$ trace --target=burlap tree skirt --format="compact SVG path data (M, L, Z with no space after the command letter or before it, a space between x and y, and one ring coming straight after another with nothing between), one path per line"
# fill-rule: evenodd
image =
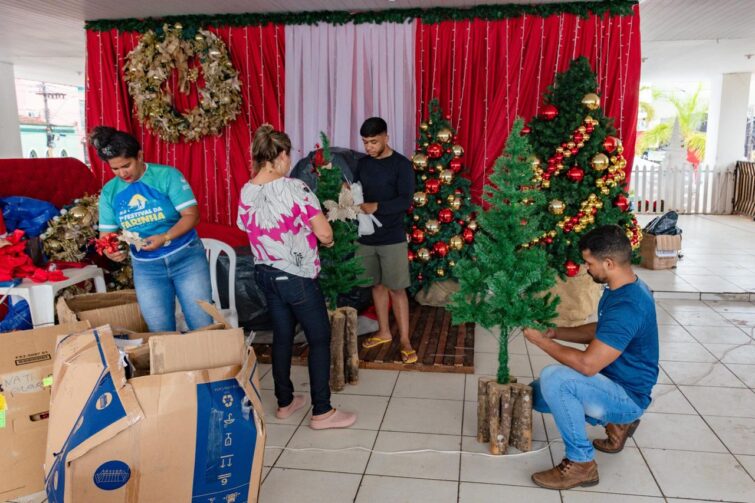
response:
M358 384L359 363L357 333L357 322L358 318L356 309L349 307L342 307L329 312L331 327L331 365L330 384L332 391L338 392L343 390L346 382L350 384Z
M421 305L437 307L444 307L449 303L451 295L459 290L459 285L457 281L453 280L433 282L427 290L421 289L415 296L415 300Z
M511 378L512 382L508 384L498 384L494 378L488 377L480 377L478 381L478 429L477 438L478 442L489 442L491 454L499 455L506 454L508 447L512 446L523 452L531 451L532 446L532 390L530 386L516 383L516 378Z
M582 265L578 274L565 280L558 278L555 286L548 291L552 294L559 296L561 300L557 308L558 316L553 322L556 326L571 327L582 325L589 322L591 317L597 313L597 306L603 291L602 285L595 283L587 273L584 265Z

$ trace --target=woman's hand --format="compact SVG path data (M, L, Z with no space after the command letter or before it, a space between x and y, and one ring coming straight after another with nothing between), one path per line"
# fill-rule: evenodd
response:
M145 239L146 245L142 247L142 250L153 251L163 246L167 240L166 235L162 234L160 235L154 235L149 237Z
M127 253L121 250L116 251L118 252L111 253L106 250L105 249L104 253L109 259L115 262L123 262L127 257Z

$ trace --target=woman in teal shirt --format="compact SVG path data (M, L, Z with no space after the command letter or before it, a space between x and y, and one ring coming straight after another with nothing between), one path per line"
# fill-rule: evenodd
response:
M99 207L99 229L102 234L123 230L137 233L146 244L139 249L130 245L135 287L141 312L151 332L176 331L175 298L179 300L189 328L193 330L209 325L213 320L197 303L200 299L211 303L211 288L209 268L204 249L195 229L199 221L197 202L190 186L181 173L173 167L144 162L140 144L132 135L109 127L101 126L94 129L90 141L100 158L107 162L115 175L102 189ZM120 262L126 258L124 251L106 255L111 259Z

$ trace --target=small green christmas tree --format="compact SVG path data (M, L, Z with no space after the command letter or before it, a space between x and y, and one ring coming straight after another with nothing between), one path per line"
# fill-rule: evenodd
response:
M356 256L358 229L356 220L345 218L333 219L326 207L335 205L337 210L342 209L336 207L340 204L342 190L348 190L343 187L343 177L341 169L331 163L330 143L328 137L321 132L322 149L316 152L314 164L318 178L316 194L322 206L323 211L329 218L334 237L334 245L330 247L320 246L319 253L321 264L320 285L330 309L338 308L338 299L340 295L349 293L355 287L364 286L366 281L360 278L364 270L360 260Z
M610 224L623 226L635 250L639 247L641 232L634 215L629 209L628 195L624 188L626 160L623 155L623 147L609 118L601 110L595 74L586 58L582 57L573 60L568 70L558 75L545 96L545 104L540 115L532 119L529 140L536 154L532 159L533 181L547 196L540 206L542 216L540 233L526 245L544 247L548 254L549 263L561 277L577 275L582 259L578 245L580 236L595 227Z
M464 168L462 147L455 143L455 133L448 119L443 116L438 100L434 99L429 103L427 121L420 124L417 149L412 158L416 179L416 191L413 197L413 204L408 213L409 243L409 256L412 284L409 291L413 294L423 288L428 288L433 282L446 280L454 275L454 267L459 260L469 257L477 225L473 217L473 210L469 194L470 182L460 175Z
M521 136L523 121L519 118L515 123L502 156L497 161L483 197L490 207L478 216L481 231L476 235L472 252L474 259L464 259L457 264L455 272L460 281L460 291L454 294L449 308L455 323L475 322L486 328L500 327L498 383L505 384L510 380L508 365L508 337L512 330L521 327L546 327L556 315L555 308L558 300L543 292L555 284L555 273L548 265L546 254L542 248L521 247L521 243L527 243L539 233L538 216L544 197L543 193L531 186L532 173L530 159L532 152L526 138Z

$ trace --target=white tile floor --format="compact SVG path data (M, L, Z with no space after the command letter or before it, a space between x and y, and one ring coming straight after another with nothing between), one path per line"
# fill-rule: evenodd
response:
M534 447L541 450L519 457L485 457L486 447L475 440L477 377L495 373L497 342L489 332L477 329L474 376L369 370L360 371L360 384L334 395L334 403L357 411L361 416L354 430L339 432L311 432L307 417L300 414L283 424L272 424L267 446L342 448L348 446L363 446L378 452L306 453L268 449L260 503L319 502L447 502L480 503L506 501L589 503L641 503L699 501L755 502L755 301L755 249L755 222L737 217L681 217L685 256L676 271L638 271L656 292L661 346L661 371L652 404L635 436L620 455L597 454L601 483L593 488L560 492L539 489L530 480L530 474L559 462L564 451L552 418L535 414ZM509 342L511 369L521 382L528 382L553 360L518 336ZM263 365L263 396L268 413L275 408L269 367ZM294 383L300 390L307 390L307 372L301 368L294 370ZM425 449L448 451L391 455L387 452ZM588 428L592 438L603 434L601 428ZM724 253L717 252L724 242Z

